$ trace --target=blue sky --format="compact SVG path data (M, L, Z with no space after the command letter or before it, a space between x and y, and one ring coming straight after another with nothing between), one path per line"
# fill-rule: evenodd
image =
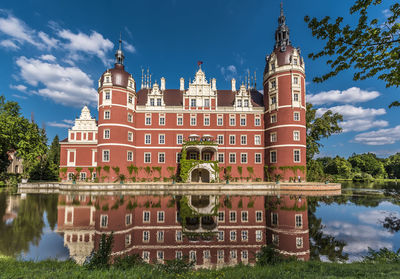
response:
M165 76L167 88L179 88L179 77L193 78L199 60L204 62L203 67L208 78L216 77L218 89L229 89L232 76L241 81L247 70L256 71L258 84L261 89L265 57L273 48L280 1L186 1L173 0L167 1L47 1L10 1L0 4L0 94L4 94L7 99L19 102L26 117L34 113L35 121L41 126L44 122L50 141L57 133L62 140L67 134L67 130L83 105L88 104L97 118L96 103L97 80L107 67L111 67L120 32L124 42L125 62L126 68L140 85L141 68L150 68L153 81ZM325 1L309 0L305 1L285 0L284 7L293 45L301 48L306 64L308 99L322 112L328 109L340 112L344 115L343 133L324 140L320 156L348 156L354 153L373 152L382 157L399 151L400 128L399 109L388 109L388 105L395 100L400 100L399 88L385 88L385 84L375 78L360 82L353 82L351 70L321 84L312 84L313 77L328 70L323 60L313 61L307 58L307 54L321 48L322 43L314 39L303 20L305 15L321 17L328 15L332 17L345 16L345 21L351 24L355 20L347 15L352 2L348 0ZM386 0L384 4L371 10L371 14L383 20L392 1Z

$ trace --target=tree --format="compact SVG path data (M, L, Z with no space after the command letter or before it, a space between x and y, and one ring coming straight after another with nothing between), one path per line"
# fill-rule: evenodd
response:
M53 140L48 153L48 157L51 162L58 166L60 165L60 146L59 139L58 135L56 135Z
M379 79L383 80L386 84L386 87L396 86L400 86L400 24L398 21L400 14L400 4L396 3L390 6L389 11L389 15L383 22L376 18L370 19L368 13L370 6L379 6L383 0L356 0L355 4L350 9L350 15L358 14L358 24L355 26L343 25L343 17L339 17L331 21L330 17L327 16L320 20L306 16L304 19L311 31L313 36L326 42L325 46L318 52L309 54L309 58L314 60L323 57L329 57L326 63L331 66L331 71L313 79L314 82L322 82L334 76L347 69L354 68L355 72L353 76L353 80L363 80L377 75ZM400 102L393 102L390 106L400 106Z
M339 122L344 120L341 114L335 113L334 114L329 110L322 115L322 116L317 118L316 115L317 110L313 108L312 104L307 103L306 121L307 137L306 141L307 147L307 162L311 161L315 154L319 154L319 148L323 146L319 141L323 138L327 138L333 134L338 133L342 131L341 127L339 126Z
M360 172L367 173L374 177L375 178L383 178L387 176L384 166L383 162L377 158L375 154L371 153L367 153L363 154L353 154L348 160L351 164L355 172Z
M400 153L396 153L395 155L392 155L386 160L385 165L385 169L390 179L391 178L400 178Z

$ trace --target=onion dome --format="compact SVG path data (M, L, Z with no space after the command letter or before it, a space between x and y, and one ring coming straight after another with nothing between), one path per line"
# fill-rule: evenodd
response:
M115 54L116 61L114 65L114 67L115 68L109 69L105 72L103 74L100 79L100 87L104 85L103 84L105 78L106 73L107 75L111 73L111 80L112 86L117 86L126 88L128 87L129 79L131 76L131 74L125 71L124 66L124 58L125 58L124 54L122 50L122 41L120 38L119 43L119 47Z

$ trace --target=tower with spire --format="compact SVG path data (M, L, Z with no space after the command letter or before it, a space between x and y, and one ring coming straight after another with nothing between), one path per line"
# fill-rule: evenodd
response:
M282 2L278 19L278 26L275 33L275 43L273 52L266 56L266 62L263 79L264 95L265 117L265 138L267 143L265 157L265 161L269 171L267 175L272 179L281 177L281 180L289 181L294 179L304 181L306 176L306 120L305 116L306 112L305 93L305 69L304 62L299 50L292 45L289 34L289 28L286 23L286 18L284 14Z

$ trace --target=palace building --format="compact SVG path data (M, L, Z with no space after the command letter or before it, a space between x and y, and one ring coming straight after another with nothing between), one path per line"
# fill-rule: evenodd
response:
M263 94L249 84L237 86L235 78L231 82L231 89L219 89L215 78L208 79L200 64L193 79L186 81L180 77L180 89L168 89L166 78L151 84L149 76L144 76L139 89L133 75L125 71L124 64L125 57L120 44L115 56L116 60L114 68L106 70L100 78L98 84L98 120L93 119L87 106L82 109L80 117L75 120L75 124L68 132L68 137L61 142L60 177L64 180L72 180L76 174L82 180L97 178L101 182L115 181L119 179L137 181L169 181L178 177L184 182L216 182L226 178L238 180L257 181L280 179L286 181L299 178L305 181L306 173L306 136L305 65L299 49L292 46L285 17L281 7L281 13L278 20L279 24L275 34L275 45L272 53L266 56L266 62L263 80Z

